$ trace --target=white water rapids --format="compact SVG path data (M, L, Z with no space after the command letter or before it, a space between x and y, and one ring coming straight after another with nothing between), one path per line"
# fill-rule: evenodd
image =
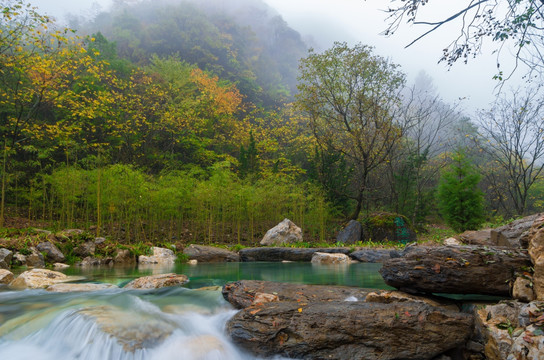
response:
M243 359L255 359L231 344L224 331L225 323L236 312L223 300L219 289L193 290L182 288L171 288L151 291L108 290L89 293L55 294L42 290L0 291L0 359L19 360L57 360L61 359L96 360L192 359L196 360Z

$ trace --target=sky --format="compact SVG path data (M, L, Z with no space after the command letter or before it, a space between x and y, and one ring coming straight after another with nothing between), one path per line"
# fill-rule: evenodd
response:
M359 42L375 47L375 54L388 58L393 62L399 64L407 75L409 82L413 82L420 71L424 71L431 76L440 95L449 103L455 103L469 115L474 116L477 110L489 107L494 98L498 83L491 78L496 74L496 56L492 54L491 46L484 47L484 52L475 59L471 59L468 65L459 63L450 68L446 65L438 62L442 51L459 31L457 23L450 24L424 38L408 48L404 47L426 30L425 28L405 25L394 36L386 37L380 34L387 26L387 14L383 11L390 3L386 0L263 0L279 12L287 23L306 37L309 36L324 47L328 47L335 41L345 41L352 45ZM32 3L36 5L43 11L54 14L73 13L83 10L89 11L94 3L106 8L113 0L33 0ZM447 17L453 13L460 2L448 0L435 0L421 10L427 19L439 20ZM515 87L522 82L518 73L506 86ZM502 66L510 66L501 59Z

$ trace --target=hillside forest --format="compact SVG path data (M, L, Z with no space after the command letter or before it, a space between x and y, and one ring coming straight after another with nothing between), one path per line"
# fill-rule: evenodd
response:
M113 7L91 19L72 19L68 28L37 10L26 0L0 0L0 168L1 180L0 228L9 228L17 217L50 224L59 229L79 227L131 243L160 241L241 244L255 244L268 229L287 217L303 228L307 241L334 241L335 233L350 219L362 219L376 212L400 213L421 232L430 224L445 223L457 230L476 229L485 221L497 221L544 210L544 180L541 176L543 149L542 138L544 104L538 96L540 89L514 90L498 97L495 104L471 118L461 112L459 104L443 102L428 76L423 71L411 85L400 67L363 44L352 46L339 42L327 50L314 50L272 9L259 0L230 0L228 9L221 0L177 1L116 1ZM451 214L468 209L471 221L460 220ZM462 196L457 205L447 204L451 192Z

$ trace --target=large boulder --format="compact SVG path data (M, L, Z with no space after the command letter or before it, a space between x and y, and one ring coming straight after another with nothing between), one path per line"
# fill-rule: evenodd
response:
M347 245L354 244L362 240L363 230L361 223L355 220L350 220L344 229L338 232L336 240L340 243Z
M511 286L515 279L515 273L521 273L531 265L528 254L524 250L501 247L459 246L441 246L437 247L413 246L405 250L402 257L388 260L384 262L380 272L386 284L407 292L442 293L473 294L482 294L502 296L510 296Z
M327 253L336 253L349 254L350 250L349 248L299 248L277 247L262 247L258 248L247 248L240 250L239 254L241 262L267 261L266 262L297 261L310 262L314 253L318 252Z
M417 241L417 236L414 230L405 217L399 214L383 212L373 213L364 220L364 240L370 240L374 242L382 242L387 241L401 243L405 244Z
M0 248L0 269L10 269L11 263L11 262L13 255L12 251L9 250L4 248Z
M5 269L0 269L0 284L2 284L6 285L12 282L14 278L14 275L9 270Z
M187 276L180 274L170 273L168 274L164 274L147 276L138 278L130 282L123 287L126 289L155 289L164 287L175 286L181 286L189 281Z
M261 241L260 244L265 246L289 244L293 243L302 242L303 238L302 232L301 228L297 226L290 220L286 218L281 222L277 225L269 230L267 232Z
M312 257L311 262L312 264L329 265L349 264L351 262L351 258L348 255L340 253L329 253L315 252Z
M140 255L138 259L138 264L149 264L168 265L175 264L176 256L172 250L158 247L152 247L152 251L153 255L150 256Z
M446 351L464 344L471 332L472 324L472 316L456 311L450 311L415 302L383 304L352 301L321 301L305 303L294 301L284 301L259 304L243 309L227 322L226 331L235 343L257 356L267 357L280 354L292 358L335 359L364 359L368 360L409 359L419 360L430 359Z
M377 263L382 263L387 260L393 258L397 258L401 256L398 250L392 249L376 249L368 248L366 249L360 249L352 252L349 255L351 258L360 262Z
M64 262L66 259L63 253L52 243L48 241L40 243L36 246L37 250L45 254L46 260L50 261L51 263L60 262Z
M237 262L241 260L238 254L232 251L226 249L209 246L191 244L183 250L183 253L188 256L189 260L196 260L199 262Z
M76 279L68 276L62 273L54 271L43 269L31 269L33 270L26 271L22 273L14 280L10 284L11 287L18 288L45 288L51 285L61 282L65 282L70 281Z
M527 248L529 232L536 219L537 220L544 215L541 213L532 215L516 220L496 229L491 230L491 234L490 234L492 242L499 246L506 246Z
M342 301L347 299L351 299L357 301L361 301L365 299L368 293L376 291L375 290L352 287L341 286L313 285L250 280L241 280L224 285L222 291L223 297L236 308L241 309L252 305L256 297L260 294L269 294L276 295L279 301L296 301L301 303L305 303L313 301Z

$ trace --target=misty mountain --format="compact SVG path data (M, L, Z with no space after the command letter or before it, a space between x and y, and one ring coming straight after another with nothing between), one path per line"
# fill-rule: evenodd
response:
M236 84L244 96L251 101L270 105L291 99L296 89L298 61L307 54L307 47L298 32L289 27L278 13L260 0L236 0L227 2L219 0L201 0L183 1L163 0L155 1L147 0L135 2L122 0L115 2L111 10L102 13L89 23L79 26L88 34L100 32L107 38L116 43L118 55L140 65L146 65L153 54L161 56L178 55L182 60L196 65Z

